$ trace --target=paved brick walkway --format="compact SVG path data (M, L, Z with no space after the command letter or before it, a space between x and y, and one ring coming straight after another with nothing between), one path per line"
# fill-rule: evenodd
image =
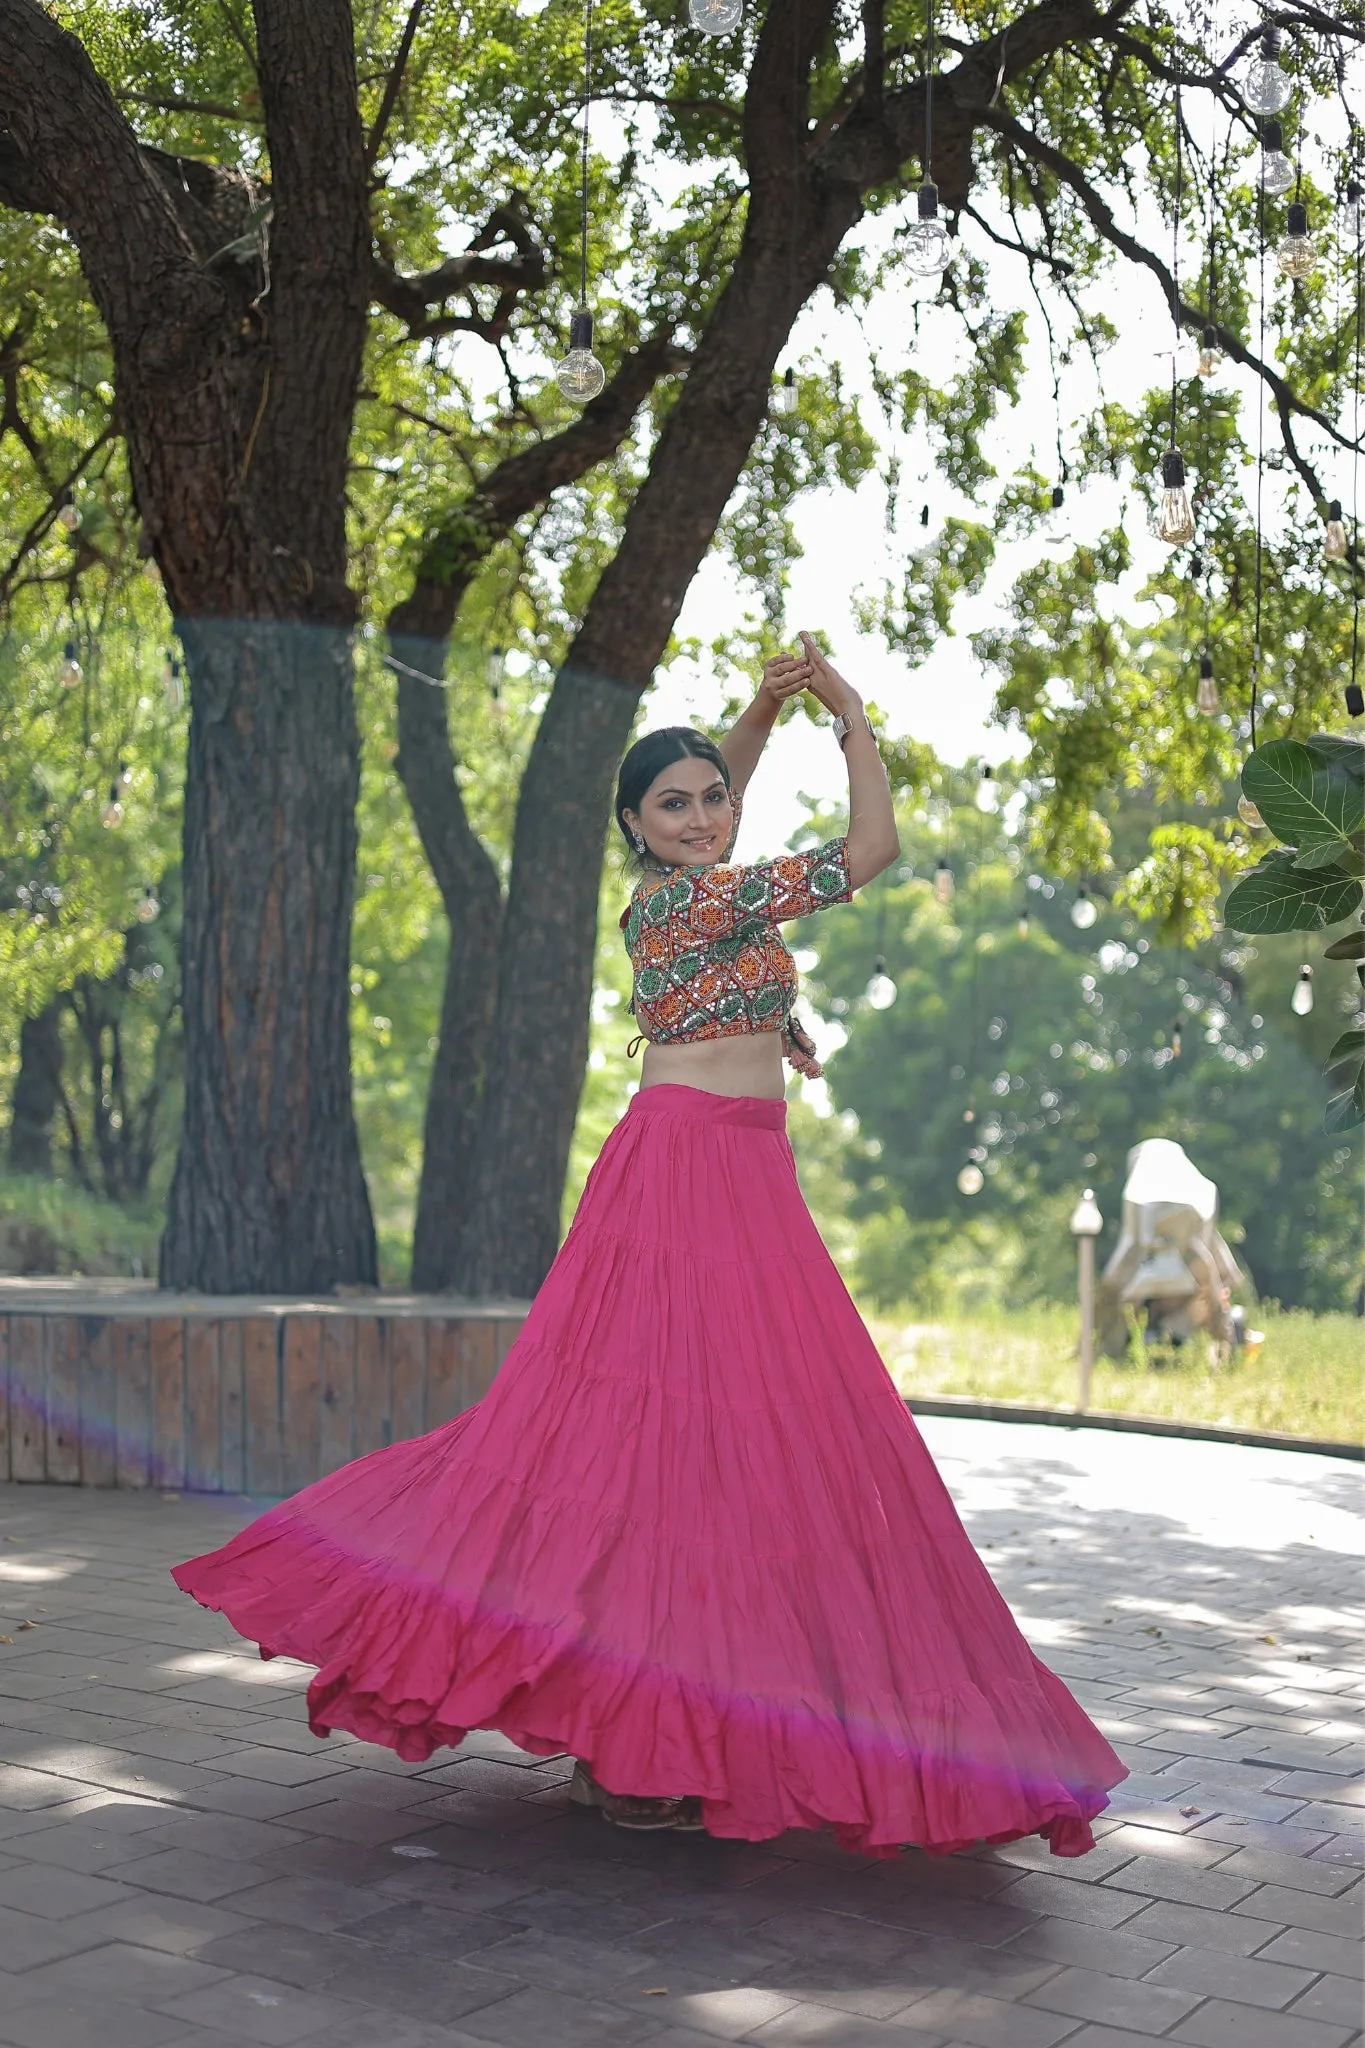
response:
M0 2040L14 2048L158 2048L311 2042L338 2048L705 2048L719 2040L845 2048L1139 2048L1157 2038L1209 2048L1342 2048L1361 2039L1361 1851L1360 1468L1317 1457L1022 1426L931 1419L924 1427L977 1540L1040 1653L1068 1679L1134 1768L1089 1858L1058 1864L1031 1842L951 1859L864 1863L809 1833L758 1846L621 1834L565 1807L566 1764L531 1760L490 1735L421 1770L343 1738L316 1744L303 1725L301 1668L262 1664L171 1586L165 1566L222 1538L250 1512L244 1503L22 1487L0 1488L0 1674Z

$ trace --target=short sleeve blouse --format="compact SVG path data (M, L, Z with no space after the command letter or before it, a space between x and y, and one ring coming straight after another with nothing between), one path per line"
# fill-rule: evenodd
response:
M633 1010L642 1033L651 1043L673 1045L786 1028L798 986L795 964L777 926L851 897L846 840L839 837L814 850L759 863L678 868L640 882L621 921L634 973Z

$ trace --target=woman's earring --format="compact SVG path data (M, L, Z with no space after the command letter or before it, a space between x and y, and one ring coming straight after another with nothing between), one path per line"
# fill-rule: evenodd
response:
M646 850L646 842L644 836L640 831L637 830L632 833L633 842L637 854L643 854Z

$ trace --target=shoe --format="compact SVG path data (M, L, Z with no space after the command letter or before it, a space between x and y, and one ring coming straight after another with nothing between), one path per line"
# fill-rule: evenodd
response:
M699 1802L682 1798L654 1798L604 1794L601 1803L604 1818L613 1825L628 1831L696 1831L701 1826ZM695 1815L688 1811L697 1808Z
M585 1764L576 1760L569 1788L569 1804L588 1810L596 1808L614 1825L630 1831L705 1832L700 1799L693 1797L669 1798L641 1798L630 1795L614 1795L598 1784Z

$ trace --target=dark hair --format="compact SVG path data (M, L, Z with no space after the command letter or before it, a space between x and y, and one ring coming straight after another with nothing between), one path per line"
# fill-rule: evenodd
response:
M624 821L623 812L629 808L638 814L643 797L661 773L676 761L688 757L705 760L715 765L729 790L731 781L728 765L718 745L710 736L691 728L676 726L656 730L643 735L629 748L620 765L615 800L615 814L619 829L631 850L636 851L631 831Z

